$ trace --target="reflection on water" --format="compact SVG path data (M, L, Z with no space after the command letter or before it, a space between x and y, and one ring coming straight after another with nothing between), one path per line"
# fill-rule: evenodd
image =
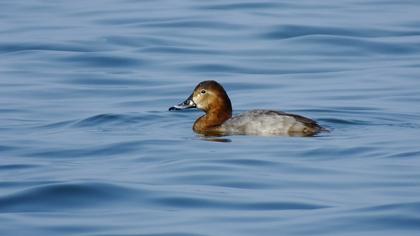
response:
M215 137L209 136L202 136L204 137L200 137L201 140L215 142L219 142L228 143L232 142L232 140L228 138Z
M419 4L415 1L264 1L171 1L167 0L145 1L112 0L108 1L0 1L0 223L0 235L325 235L419 235L420 151L418 143L420 120L419 66L420 56ZM200 81L212 79L221 82L229 92L235 114L254 109L280 110L313 118L333 132L323 132L313 137L197 136L190 128L201 111L168 112L167 108L180 99Z

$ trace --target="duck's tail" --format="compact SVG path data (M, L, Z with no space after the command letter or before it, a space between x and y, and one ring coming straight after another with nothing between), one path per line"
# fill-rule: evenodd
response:
M332 130L325 127L319 126L319 132L325 132L330 133L331 131Z

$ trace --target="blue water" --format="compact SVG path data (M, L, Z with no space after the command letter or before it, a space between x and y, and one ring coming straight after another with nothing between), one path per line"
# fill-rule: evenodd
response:
M214 1L127 0L87 1L1 0L0 9L0 235L52 235L102 236L109 235L197 236L210 235L420 235L420 2L415 0L388 1L382 0L304 1L242 1L236 0ZM213 79L223 83L231 98L236 113L257 108L275 109L311 117L332 131L313 137L271 137L235 136L202 138L190 129L201 111L167 112L169 107L184 100L199 81Z

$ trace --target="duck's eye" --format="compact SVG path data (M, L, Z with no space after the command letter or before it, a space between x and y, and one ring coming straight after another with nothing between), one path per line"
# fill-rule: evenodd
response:
M206 92L207 91L203 89L202 91L201 89L201 94L205 94Z

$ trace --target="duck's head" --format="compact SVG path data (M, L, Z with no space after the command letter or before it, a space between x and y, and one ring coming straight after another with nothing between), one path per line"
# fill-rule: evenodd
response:
M227 113L231 116L232 110L231 102L226 92L222 86L217 82L212 80L200 82L195 88L192 94L183 102L175 106L169 108L169 110L181 110L191 108L197 108L202 110L207 113L218 112L222 112Z

